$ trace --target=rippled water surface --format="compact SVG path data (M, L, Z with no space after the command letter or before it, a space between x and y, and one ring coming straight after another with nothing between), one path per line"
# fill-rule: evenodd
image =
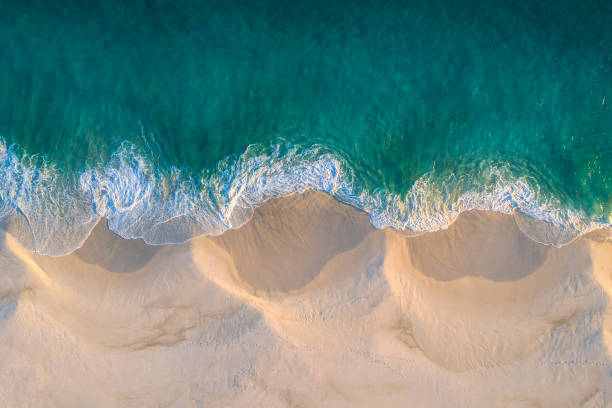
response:
M307 188L321 189L372 214L374 225L413 229L442 229L463 209L478 208L520 212L579 230L591 221L610 223L612 201L612 3L601 1L452 2L268 1L37 1L0 3L0 125L3 184L0 188L1 219L27 234L37 249L52 236L76 234L100 216L110 219L112 229L129 237L155 235L153 242L178 241L203 233L218 233L242 219L263 200ZM145 212L152 220L139 225Z

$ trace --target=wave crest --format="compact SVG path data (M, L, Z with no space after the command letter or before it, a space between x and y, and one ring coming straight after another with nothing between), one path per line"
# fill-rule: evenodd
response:
M572 209L564 209L558 201L541 194L534 180L527 177L516 177L510 166L484 162L471 173L441 177L432 171L420 177L405 195L392 194L383 190L369 191L355 182L354 172L341 156L316 145L307 149L281 142L268 147L250 146L242 155L225 159L212 171L203 172L196 177L187 170L174 167L163 169L127 141L112 156L111 161L88 167L76 177L64 175L40 156L29 156L0 139L0 176L4 182L0 189L0 224L27 249L43 254L55 256L69 253L81 246L91 230L101 218L105 218L111 230L125 238L140 238L150 244L180 243L201 235L218 235L229 229L238 228L249 220L254 208L271 199L311 190L324 191L339 200L369 213L373 225L378 228L388 227L416 232L434 231L446 228L465 210L486 210L515 215L519 228L536 241L561 247L585 232L611 226L607 222L588 219L583 213Z

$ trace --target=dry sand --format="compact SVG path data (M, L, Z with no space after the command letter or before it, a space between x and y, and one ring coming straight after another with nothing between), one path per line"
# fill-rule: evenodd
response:
M139 241L120 239L100 222L82 248L67 256L56 258L35 255L21 248L10 235L2 236L0 258L0 406L5 407L457 407L612 407L612 318L610 302L612 287L612 243L591 235L559 249L535 243L521 233L512 216L481 212L464 213L448 230L412 237L371 227L367 215L321 194L312 192L269 202L257 210L249 224L217 237L203 237L182 245L148 246Z

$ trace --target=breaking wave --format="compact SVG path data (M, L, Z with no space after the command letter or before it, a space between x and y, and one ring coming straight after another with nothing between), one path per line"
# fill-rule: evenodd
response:
M557 246L565 245L584 233L603 228L609 231L609 220L592 220L580 211L564 208L558 199L543 195L534 179L527 176L518 177L509 164L483 162L471 172L441 176L433 171L417 179L405 195L393 194L385 190L368 190L360 184L348 162L340 155L321 146L305 148L280 142L267 147L252 145L241 155L226 158L213 170L197 174L175 167L162 168L152 159L127 142L123 143L108 162L92 165L71 177L39 155L28 155L0 138L0 225L30 251L53 256L67 254L79 248L97 222L104 218L112 231L125 238L138 238L155 245L184 242L201 235L218 235L229 229L238 228L249 220L254 209L268 200L310 190L324 191L338 200L368 213L374 226L378 228L390 227L413 234L447 228L463 211L486 210L514 215L520 229L536 241Z

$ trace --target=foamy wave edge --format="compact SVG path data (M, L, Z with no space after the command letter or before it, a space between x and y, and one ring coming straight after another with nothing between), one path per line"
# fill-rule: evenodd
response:
M509 166L482 163L477 174L451 175L441 179L435 178L433 172L421 176L405 195L394 195L382 190L368 191L355 183L352 169L342 157L318 145L305 149L280 142L269 147L249 146L241 156L228 158L220 163L214 171L202 172L197 178L184 170L174 167L161 171L133 145L124 142L108 162L89 167L72 180L39 156L29 156L0 138L0 177L4 181L0 188L0 226L14 237L28 250L51 256L65 255L79 248L99 220L106 219L111 230L127 239L140 238L152 245L182 243L199 236L220 234L229 229L236 229L248 222L254 209L269 200L311 190L325 192L338 200L368 213L374 226L416 233L446 229L463 211L484 210L514 215L520 229L535 241L556 246L566 245L581 235L597 230L605 230L610 237L610 223L604 220L592 220L577 211L565 209L553 199L545 199L531 179L514 177Z

